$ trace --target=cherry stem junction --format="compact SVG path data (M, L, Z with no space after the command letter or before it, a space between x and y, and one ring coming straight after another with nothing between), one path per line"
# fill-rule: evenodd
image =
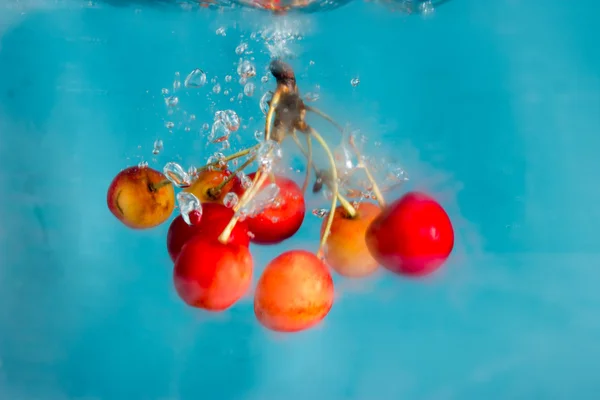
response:
M151 183L148 185L150 190L152 191L156 191L168 185L172 184L171 180L165 179L161 181L156 183Z
M218 197L222 189L241 172L253 162L257 157L257 155L254 155L249 158L240 166L233 171L230 176L223 180L220 184L213 188L209 189L209 193L214 196Z
M367 165L364 161L352 137L350 137L349 142L358 159L360 164L363 168L371 185L377 201L381 208L385 208L385 200L379 187L376 181L370 171ZM343 127L339 124L331 117L320 110L312 107L306 107L307 110L316 114L320 116L329 122L333 125L344 135L344 131Z
M340 203L350 218L355 218L357 215L357 211L355 207L350 204L350 203L338 190L337 197ZM310 167L314 168L316 174L320 173L317 168L312 161L309 155L310 155L303 147L296 134L294 132L291 136L299 148L308 160L307 173L307 177L310 171ZM311 144L311 136L307 136L307 142ZM308 179L304 182L307 184ZM335 169L335 166L332 167ZM333 162L335 163L335 159Z

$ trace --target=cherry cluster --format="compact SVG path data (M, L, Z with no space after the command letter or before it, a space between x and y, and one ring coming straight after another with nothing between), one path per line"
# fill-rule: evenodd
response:
M316 175L313 192L325 187L330 191L331 205L321 226L319 248L317 254L304 250L289 250L274 258L265 268L254 292L254 310L258 321L269 329L281 332L294 332L314 327L329 313L334 301L334 285L330 269L347 278L362 278L374 273L380 265L397 274L417 276L431 273L444 263L454 247L454 231L448 215L434 198L422 192L409 192L390 204L386 204L381 189L366 164L362 166L370 184L371 198L350 202L340 190L341 177L328 144L306 121L306 113L315 113L340 128L328 115L304 104L300 97L292 67L277 59L269 67L277 83L266 118L264 143L206 164L196 172L190 184L178 184L170 175L145 166L134 166L121 171L110 184L107 195L108 208L117 219L132 229L146 229L158 226L171 218L177 202L181 213L172 220L167 236L167 250L174 264L173 276L175 289L183 301L191 306L211 311L227 310L247 293L251 287L254 265L250 245L268 246L285 241L296 234L304 221L306 211L305 194L313 168ZM277 146L288 138L292 138L307 160L307 174L303 187L284 175L272 171L273 162L279 156ZM319 144L328 156L329 169L319 170L314 166L312 140ZM257 161L258 170L246 175L243 171ZM359 159L363 159L351 139L349 144ZM307 148L300 142L299 135L305 136ZM243 157L248 159L238 167L236 162ZM182 189L176 196L174 185Z

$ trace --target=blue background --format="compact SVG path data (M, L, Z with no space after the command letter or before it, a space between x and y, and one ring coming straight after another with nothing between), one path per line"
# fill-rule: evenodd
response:
M140 5L111 6L105 3L3 0L0 7L0 345L0 398L9 400L266 399L595 399L600 388L597 373L600 362L600 263L598 157L600 146L600 58L597 1L452 0L431 17L403 16L371 3L356 2L336 11L295 18L290 23L302 33L302 40L291 44L299 57L293 60L304 92L320 85L319 108L362 129L372 141L372 154L398 154L411 177L410 187L427 189L440 199L452 217L458 234L455 252L442 272L417 282L382 274L361 282L338 281L339 298L323 326L297 335L271 335L255 322L250 298L221 315L207 315L184 306L174 293L165 240L168 224L151 231L133 232L120 225L106 210L105 191L116 172L143 159L159 169L166 161L199 162L208 156L197 131L212 118L211 100L217 108L234 107L248 126L240 132L250 137L263 121L257 99L272 83L258 87L256 96L234 104L224 95L205 98L212 85L180 96L180 106L189 114L168 116L160 90L170 87L175 72L203 68L209 76L235 74L235 47L252 32L276 23L268 15L239 10L222 13ZM268 260L287 247L317 248L318 219L309 215L297 238L273 248L254 249L258 275ZM250 41L261 76L269 58L262 41ZM165 150L152 161L152 144L161 137ZM163 124L172 119L178 127L170 134ZM361 83L354 89L349 80L358 75ZM214 34L218 27L226 27L226 37Z

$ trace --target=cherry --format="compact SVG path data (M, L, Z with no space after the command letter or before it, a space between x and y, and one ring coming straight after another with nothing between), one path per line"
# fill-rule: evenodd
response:
M223 311L230 307L242 297L250 287L253 267L253 262L249 247L235 243L223 244L205 231L197 234L186 242L175 262L173 277L175 287L178 294L183 301L191 306L212 311Z
M329 235L326 239L324 253L326 263L342 276L358 278L369 275L377 270L379 263L373 257L367 247L365 237L367 229L371 223L380 214L380 207L372 203L364 202L357 207L357 213L354 217L350 216L343 206L338 206L335 211ZM328 221L324 218L321 229L322 236Z
M300 250L293 250L282 253L268 264L258 282L255 294L254 303L255 314L259 322L268 329L281 332L294 332L308 329L318 324L329 312L332 307L334 299L334 287L332 278L327 268L318 257L308 251Z
M305 203L303 194L300 187L292 180L282 176L275 176L275 182L279 188L279 194L274 204L268 206L257 215L246 219L248 226L248 230L252 233L251 238L251 242L258 244L277 244L293 236L299 229L303 222L305 214ZM256 173L251 173L247 176L253 180ZM264 184L263 187L271 183L271 179L267 179ZM232 189L236 191L244 190L239 187Z
M366 233L366 240L368 248L375 259L382 265L395 273L418 276L428 274L439 268L446 260L452 251L454 243L454 231L450 220L446 212L436 200L426 194L418 192L410 192L386 207L378 217L373 220Z
M184 220L181 215L177 216L172 222L167 233L167 249L172 260L175 261L185 243L191 238L197 234L205 231L211 236L216 239L227 225L234 214L232 210L220 204L214 203L205 203L202 205L203 211L201 217L198 222L192 225L188 225ZM249 246L250 239L248 235L248 228L245 221L239 221L234 228L228 242L245 246ZM198 218L193 219L198 221Z

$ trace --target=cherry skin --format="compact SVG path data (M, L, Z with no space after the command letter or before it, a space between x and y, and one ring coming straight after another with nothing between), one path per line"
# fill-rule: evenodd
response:
M416 276L426 275L438 269L448 258L454 246L454 231L448 215L438 202L429 195L418 192L410 192L384 209L380 215L373 220L366 233L366 240L368 248L373 256L381 265L395 273Z
M183 247L175 262L173 277L175 289L182 300L190 306L212 311L222 311L227 309L239 300L248 290L252 281L253 260L248 247L234 243L223 244L210 235L201 232L190 239Z
M221 204L226 194L230 192L238 179L235 177L228 181L220 191L216 192L211 191L231 177L232 172L227 169L217 169L213 170L205 169L200 171L190 186L184 189L184 191L194 194L202 203L217 203Z
M216 240L225 228L234 214L233 210L217 203L206 203L202 205L203 210L202 215L197 223L189 226L180 214L172 222L167 233L167 249L172 261L176 260L184 244L198 233L205 232ZM248 228L245 221L238 221L230 236L229 243L234 243L248 247L250 240L248 233Z
M268 264L258 282L256 289L254 301L254 308L256 317L261 324L271 330L281 332L295 332L308 329L318 324L329 313L334 301L334 286L332 278L327 268L318 257L312 253L302 250L292 250L279 255Z
M280 190L275 204L267 207L257 215L246 219L248 225L248 229L251 234L251 242L266 245L279 243L293 236L299 229L303 222L305 214L305 201L301 188L292 180L282 176L275 176L275 182ZM270 184L271 180L267 179L262 187L264 187ZM247 176L253 180L256 173L252 173ZM244 190L239 187L232 189L235 191Z
M126 226L133 229L147 229L155 227L167 221L172 213L175 205L175 193L171 184L156 187L152 185L159 185L166 180L166 175L152 168L135 166L124 169L115 176L107 191L107 205L111 213Z
M359 278L367 276L375 272L380 265L372 256L367 246L365 237L367 229L380 212L379 206L372 203L363 202L356 208L357 214L351 218L343 206L338 206L335 211L329 235L326 239L324 253L326 263L340 275L352 278ZM321 238L324 233L328 220L324 218L321 229Z

